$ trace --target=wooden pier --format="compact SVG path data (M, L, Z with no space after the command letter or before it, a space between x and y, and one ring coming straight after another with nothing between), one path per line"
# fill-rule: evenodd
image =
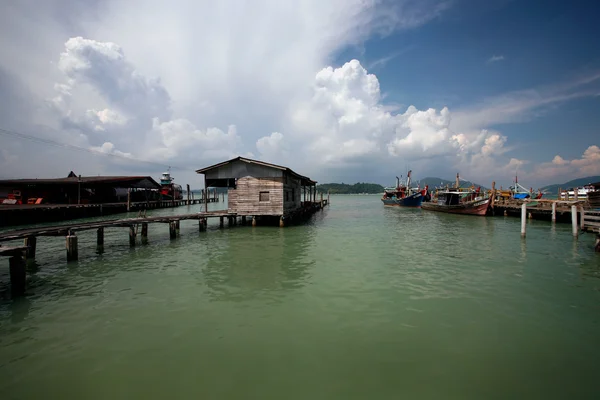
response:
M600 210L588 210L584 211L581 219L581 227L582 231L594 234L596 235L594 247L596 252L600 252Z
M11 205L0 205L0 227L21 225L44 222L55 222L80 218L85 218L109 215L134 211L167 208L209 203L217 203L225 200L224 194L220 194L216 190L207 192L205 202L205 194L203 190L201 198L194 198L189 191L187 199L171 200L161 200L90 204L33 204Z
M66 258L67 262L79 260L79 253L77 232L92 230L96 230L97 239L96 244L98 253L104 252L104 230L110 228L125 228L128 234L130 248L138 244L137 236L140 231L141 244L148 244L148 223L162 223L168 225L169 239L176 239L179 234L181 221L197 220L199 233L207 230L208 218L219 218L219 229L224 228L226 218L229 227L240 225L276 225L283 227L279 217L261 215L247 216L224 210L216 211L166 216L155 216L119 219L82 223L75 221L59 225L22 229L0 233L0 256L8 256L12 291L12 295L20 295L25 292L26 284L26 261L35 259L37 250L37 237L64 237L66 245ZM329 204L329 200L321 197L321 201L303 202L301 208L286 218L286 224L306 219ZM1 243L16 240L24 240L23 246L5 246Z

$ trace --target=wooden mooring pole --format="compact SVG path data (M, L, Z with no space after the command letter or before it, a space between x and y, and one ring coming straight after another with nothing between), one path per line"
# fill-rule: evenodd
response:
M583 206L581 206L580 209L580 229L583 230L584 230L585 224L584 217L585 215Z
M577 206L573 205L572 205L571 209L572 223L572 228L573 236L576 237L578 236L577 215Z
M521 237L525 237L526 235L527 212L526 207L526 203L524 202L521 207Z
M178 236L177 235L176 225L174 221L170 221L172 222L169 222L169 229L170 239L174 239Z
M24 245L28 247L26 251L26 259L31 260L35 259L36 251L36 246L37 238L34 236L30 236L24 239Z
M130 247L135 247L136 243L136 233L135 226L133 225L131 225L129 229L129 243Z
M97 246L100 247L104 246L104 229L103 227L99 227L97 230Z
M131 188L128 188L127 195L127 211L129 212L131 208Z
M187 205L190 205L190 185L188 184L186 185L187 189Z
M147 243L148 241L148 224L147 222L143 222L142 224L141 231L141 238L143 243Z
M556 202L552 202L552 216L551 218L553 223L557 222L556 221Z
M9 258L9 272L11 284L12 295L17 296L24 294L26 285L26 262L22 255L15 255Z
M78 258L78 252L77 237L72 231L66 238L67 260L68 261L76 261Z

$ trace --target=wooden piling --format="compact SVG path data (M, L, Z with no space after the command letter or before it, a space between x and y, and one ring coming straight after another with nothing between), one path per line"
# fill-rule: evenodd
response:
M580 209L580 229L583 230L584 230L585 225L584 216L585 215L583 206L581 206Z
M34 236L30 236L24 239L24 246L28 247L26 251L26 259L31 260L35 259L36 251L36 246L37 238Z
M552 215L551 219L554 224L556 221L556 202L553 202L552 205Z
M131 188L128 188L127 193L127 211L129 212L131 208Z
M169 222L169 229L170 239L174 239L178 236L177 235L176 225L174 221L170 221L172 222Z
M526 222L527 224L526 216L527 212L526 207L526 203L523 203L521 207L521 237L525 237L526 235Z
M78 258L78 252L77 237L73 232L66 237L67 260L68 261L76 261Z
M256 216L253 216L252 221L252 226L255 227L257 226L257 221Z
M17 296L21 295L25 293L26 283L26 264L25 260L22 255L15 255L9 258L9 271L11 283L12 296Z
M188 184L186 184L187 190L187 205L190 205L190 185Z
M323 194L321 191L320 196L320 209L323 210Z
M242 225L246 225L246 216L242 216L241 219L241 221Z
M207 220L205 219L199 219L199 231L201 232L206 231L207 225Z
M284 217L282 216L281 216L279 221L279 225L281 228L285 227Z
M594 247L596 252L600 252L600 234L599 234L596 236L595 245Z
M141 239L144 244L148 242L148 224L147 222L143 222L141 226Z
M329 207L330 203L330 193L328 188L327 199L327 204Z
M577 206L573 205L572 205L571 209L572 223L572 232L574 237L577 237L578 235L577 216Z
M227 217L228 219L228 226L231 227L233 226L233 217L229 216Z
M175 228L178 235L180 232L180 222L181 221L177 220L175 222Z
M219 226L220 228L224 228L224 216L220 216L219 219Z
M104 229L105 228L101 227L97 229L97 246L101 247L102 246L104 245Z
M136 243L136 235L135 226L133 225L131 225L129 231L129 243L130 247L135 247Z

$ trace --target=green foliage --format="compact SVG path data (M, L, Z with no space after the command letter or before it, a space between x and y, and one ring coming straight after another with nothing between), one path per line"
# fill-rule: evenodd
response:
M361 193L374 194L378 194L383 193L384 187L378 184L370 183L357 183L352 185L341 183L330 183L326 184L322 184L317 186L317 192L326 194L329 191L330 194L357 194Z

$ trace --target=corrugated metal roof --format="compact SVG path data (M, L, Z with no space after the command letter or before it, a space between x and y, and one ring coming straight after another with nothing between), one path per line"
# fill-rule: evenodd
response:
M122 187L154 187L159 188L160 186L152 177L148 176L85 176L80 177L69 176L71 177L59 178L22 179L0 180L0 186L14 186L37 185L75 185L79 183L84 185L89 184L102 184L125 185Z
M235 158L207 167L197 170L196 169L196 173L203 174L211 170L219 168L228 164L236 161L240 161L251 164L255 164L285 171L310 184L316 184L317 182L305 176L299 174L287 167L269 163L258 160L255 160L239 156Z

